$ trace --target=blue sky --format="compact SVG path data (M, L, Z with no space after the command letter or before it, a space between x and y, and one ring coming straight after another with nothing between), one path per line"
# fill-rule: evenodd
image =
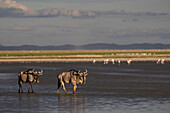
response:
M112 43L121 44L144 43L157 43L170 44L170 0L14 0L17 2L11 2L8 4L1 2L6 0L0 0L0 45L31 45L29 44L38 45L61 45L68 44L79 45L95 43Z

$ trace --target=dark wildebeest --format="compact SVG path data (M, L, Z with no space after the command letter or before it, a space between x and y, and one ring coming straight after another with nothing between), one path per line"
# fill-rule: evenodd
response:
M73 92L74 95L77 87L77 84L81 83L82 84L86 84L86 76L88 75L87 70L87 68L85 72L80 72L79 70L79 72L73 69L71 70L67 72L62 72L62 73L58 75L58 84L57 93L59 93L59 90L62 84L63 90L66 92L64 93L68 93L65 88L64 83L68 83L66 84L72 83L74 87Z
M39 83L39 76L43 74L43 70L41 68L41 71L35 71L35 69L30 69L26 71L22 71L18 73L18 80L19 88L18 93L20 93L20 88L22 93L23 93L22 87L22 83L26 83L29 82L29 83L28 94L31 86L32 92L33 93L34 92L33 89L32 83L35 82L35 83Z

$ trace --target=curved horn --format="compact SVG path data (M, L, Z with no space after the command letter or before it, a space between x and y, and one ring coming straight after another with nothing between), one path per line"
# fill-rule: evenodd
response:
M86 68L85 70L86 74L88 71Z
M80 73L82 71L80 70L77 72Z
M41 69L41 73L43 73L43 69Z

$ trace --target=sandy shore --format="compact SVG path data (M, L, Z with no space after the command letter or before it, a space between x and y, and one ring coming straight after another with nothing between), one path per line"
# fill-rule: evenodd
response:
M169 49L167 50L95 50L69 51L0 51L0 62L92 62L93 60L98 61L103 61L107 59L110 61L113 59L116 61L120 60L121 61L125 61L129 60L136 61L156 61L159 59L165 59L165 61L170 61L170 51Z
M73 58L75 59L70 58L64 59L54 58L50 59L52 58L47 59L49 58L43 58L39 59L41 58L38 58L34 59L36 58L30 59L31 58L27 59L22 59L18 58L16 59L0 59L0 62L92 62L94 59L97 63L97 61L101 62L107 59L109 59L110 62L112 59L114 59L116 61L120 60L121 61L125 61L129 60L136 61L156 61L160 58L83 58L84 59L80 58ZM164 61L170 61L170 58L163 58L161 58L166 60Z

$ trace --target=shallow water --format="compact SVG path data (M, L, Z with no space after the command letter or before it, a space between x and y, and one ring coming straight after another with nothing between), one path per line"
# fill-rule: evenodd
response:
M52 63L0 63L0 113L6 113L10 112L15 113L48 113L46 112L55 113L97 113L125 113L166 113L170 113L170 63L168 62L163 65L159 64L159 65L154 62L134 62L130 65L123 63L120 65L114 65L110 63L105 65L101 62L97 62L95 65L90 62L66 63L59 63L56 62ZM62 89L60 89L60 94L56 94L57 84L57 75L62 72L70 70L71 69L81 70L88 69L87 84L83 85L79 84L75 95L69 94L66 95ZM17 74L20 71L29 69L30 68L34 68L37 70L44 69L44 75L40 77L40 84L33 84L34 89L35 93L27 93L28 84L23 84L24 93L18 93ZM66 85L66 89L72 93L73 85Z

